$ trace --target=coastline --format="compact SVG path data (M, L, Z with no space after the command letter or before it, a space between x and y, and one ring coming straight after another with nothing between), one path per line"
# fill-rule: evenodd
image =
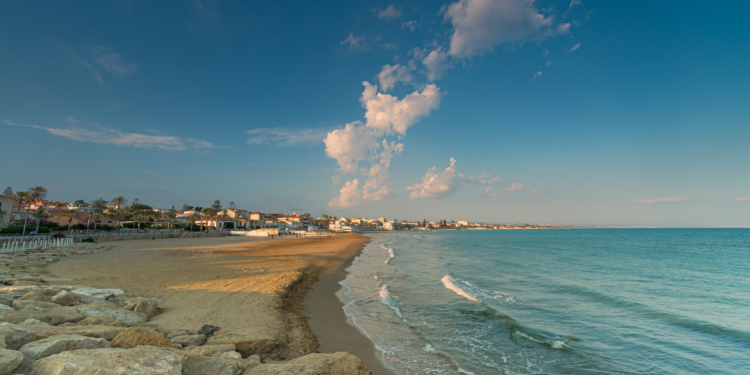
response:
M344 303L340 297L344 287L338 283L348 276L347 269L362 252L364 248L370 242L368 237L361 236L367 240L351 250L339 263L318 275L318 281L313 284L312 289L308 292L304 303L308 326L317 339L319 345L318 351L322 353L330 353L342 351L346 351L360 358L370 369L373 375L396 375L391 370L385 367L373 342L356 327L349 320L343 309Z

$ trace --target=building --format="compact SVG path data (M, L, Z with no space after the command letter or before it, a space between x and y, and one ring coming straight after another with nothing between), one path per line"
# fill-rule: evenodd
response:
M13 210L13 204L14 200L12 196L4 196L0 195L0 228L8 226L10 223Z

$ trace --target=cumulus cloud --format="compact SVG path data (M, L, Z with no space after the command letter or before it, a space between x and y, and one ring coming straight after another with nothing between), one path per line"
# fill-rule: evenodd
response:
M536 80L537 78L542 76L543 74L543 72L541 71L539 71L535 73L532 78L532 81Z
M379 12L378 11L378 15L377 15L379 19L385 19L389 20L397 18L401 16L402 15L402 11L398 8L392 4L387 7Z
M341 184L341 176L337 175L333 175L335 176L332 176L332 184L333 186L337 186Z
M743 197L741 196L736 199L738 201L750 201L750 196L748 197Z
M367 49L366 44L362 43L364 40L364 36L354 36L352 32L348 37L340 42L340 45L344 46L344 45L348 46L348 51L357 50L363 50Z
M560 23L562 24L558 25L557 32L559 34L566 34L568 33L570 29L571 23Z
M512 183L512 184L504 189L506 191L510 191L508 192L515 191L520 191L526 188L526 186L522 184L518 183Z
M288 147L308 143L316 143L321 141L327 136L327 131L319 129L298 129L276 128L257 128L244 132L252 136L246 140L246 144L255 145L270 145L278 147Z
M552 19L541 14L533 1L525 0L460 0L448 7L444 15L446 21L452 23L453 27L449 51L450 55L462 58L467 58L492 50L495 46L507 43L513 46L519 46L529 41L541 40L551 35Z
M691 199L687 198L671 197L665 198L667 197L663 198L659 198L650 200L640 200L629 203L632 205L644 204L648 205L666 203L675 203L688 201Z
M387 64L382 67L381 71L378 75L380 86L383 91L387 91L394 87L397 83L402 82L407 83L411 82L413 78L408 68L397 64L392 66Z
M571 2L569 6L571 8L576 6L581 5L581 1L579 0L571 0Z
M433 84L426 85L422 92L416 91L407 95L401 100L394 96L377 92L377 87L367 82L363 82L365 89L360 98L360 102L365 109L366 127L379 131L387 135L395 133L404 135L408 129L422 118L429 115L431 111L439 107L441 96L439 88Z
M354 179L354 180L346 182L344 187L340 191L339 195L331 200L328 205L330 207L345 209L349 208L354 207L360 204L361 198L362 193L361 192L360 183L358 179Z
M343 173L354 174L357 172L359 162L366 159L369 153L379 147L377 133L363 125L360 121L347 124L343 129L338 129L329 133L324 140L326 147L326 154L329 158L336 159Z
M422 61L427 71L427 77L428 81L434 81L443 77L445 73L451 66L451 65L448 59L448 53L441 48L437 48L425 56Z
M458 177L454 167L457 160L450 158L450 165L444 171L438 171L436 166L429 169L422 177L422 182L407 187L407 191L411 191L410 198L413 199L436 198L443 198L449 194L456 191L462 187L463 183Z
M567 50L567 51L571 53L575 51L580 48L581 44L579 43L575 44L571 49Z
M7 119L2 122L7 125L20 126L44 130L51 134L63 137L80 142L107 144L147 149L156 148L171 152L178 151L193 151L201 153L205 152L209 149L217 147L214 144L196 139L173 136L139 134L137 133L126 133L97 124L84 123L70 119L68 120L79 125L77 126L62 128L55 128L36 125L18 124L11 122Z
M498 192L494 190L494 186L487 186L482 193L482 196L487 197L496 197Z

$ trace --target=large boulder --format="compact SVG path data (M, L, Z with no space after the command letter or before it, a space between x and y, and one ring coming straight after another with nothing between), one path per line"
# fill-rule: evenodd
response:
M44 312L48 311L55 308L60 306L51 302L47 302L35 300L25 300L19 299L12 302L12 307L18 310L31 308L37 311Z
M279 344L274 338L266 337L259 337L247 335L230 333L228 334L222 334L211 337L204 344L209 345L234 344L236 348L236 350L246 357L252 354L257 354L262 358L276 358L278 353Z
M292 360L287 363L296 364L305 364L311 366L322 375L370 375L371 371L358 357L346 352L338 352L336 353L315 353L306 355Z
M202 375L206 374L217 375L233 375L241 371L241 369L236 363L232 363L228 361L223 361L217 358L198 356L189 356L183 360L183 375Z
M119 333L116 337L112 339L112 346L118 348L133 348L140 345L161 347L170 348L174 348L170 341L155 333L145 330L131 327L126 329Z
M19 350L23 355L24 359L21 368L25 370L36 360L67 351L85 349L111 348L111 344L107 340L99 338L92 338L79 335L56 335L37 341L28 343Z
M70 351L44 358L33 363L28 375L120 375L182 375L182 360L180 355L171 351L148 347L139 347L131 349L97 349Z
M237 349L234 344L226 344L222 345L207 345L187 348L182 351L187 352L197 355L205 356L210 357L217 357L226 352L233 352Z
M77 304L84 297L66 290L63 290L51 298L51 302L53 302L62 306L71 306Z
M150 318L156 314L158 306L158 300L151 298L132 298L134 299L125 300L122 305L124 309L136 312L141 312L145 314Z
M22 326L10 323L0 323L0 338L4 339L5 348L17 350L24 346L26 344L43 338L44 337L35 331L25 326Z
M36 289L29 292L22 296L19 300L32 300L46 302L52 302L48 296L40 289Z
M125 293L122 289L99 289L88 287L82 286L78 286L71 290L71 292L79 295L88 296L102 299L106 299L112 296L116 296L121 295Z
M57 325L63 323L74 323L79 321L85 318L85 316L79 312L77 308L74 307L59 306L47 311L41 315L43 317L38 319L52 325Z
M203 345L206 341L206 337L203 335L185 335L173 337L170 341L174 344L179 344L183 347L187 347L198 346Z
M0 349L0 375L12 374L15 369L22 363L24 356L20 352L12 350L4 349Z
M50 325L49 323L43 322L37 319L31 318L30 318L20 324L21 325L27 326L34 325Z
M86 325L84 326L76 326L66 327L67 329L76 333L84 336L98 338L102 338L107 340L111 340L121 333L121 332L127 328L119 326L89 325Z
M77 306L77 311L85 317L100 316L104 316L116 319L131 325L147 321L147 315L140 312L135 312L112 306L105 304L86 304Z
M307 365L295 364L271 364L267 365L260 365L244 373L246 375L320 375L315 369Z

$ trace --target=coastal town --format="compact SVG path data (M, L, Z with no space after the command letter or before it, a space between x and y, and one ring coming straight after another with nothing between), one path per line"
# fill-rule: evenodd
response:
M441 219L437 221L417 220L400 220L391 218L341 217L324 214L318 217L305 213L290 212L284 213L262 212L240 208L232 201L225 206L218 198L208 207L185 204L179 207L162 208L154 207L136 198L130 199L120 196L109 199L99 198L87 201L80 199L71 202L67 201L47 199L49 194L45 187L36 186L25 190L15 190L10 187L6 188L0 198L0 234L11 234L18 235L60 233L103 233L119 231L130 232L162 230L205 231L247 231L259 236L300 233L330 232L334 233L409 230L455 229L538 229L546 226L521 224L491 224Z

